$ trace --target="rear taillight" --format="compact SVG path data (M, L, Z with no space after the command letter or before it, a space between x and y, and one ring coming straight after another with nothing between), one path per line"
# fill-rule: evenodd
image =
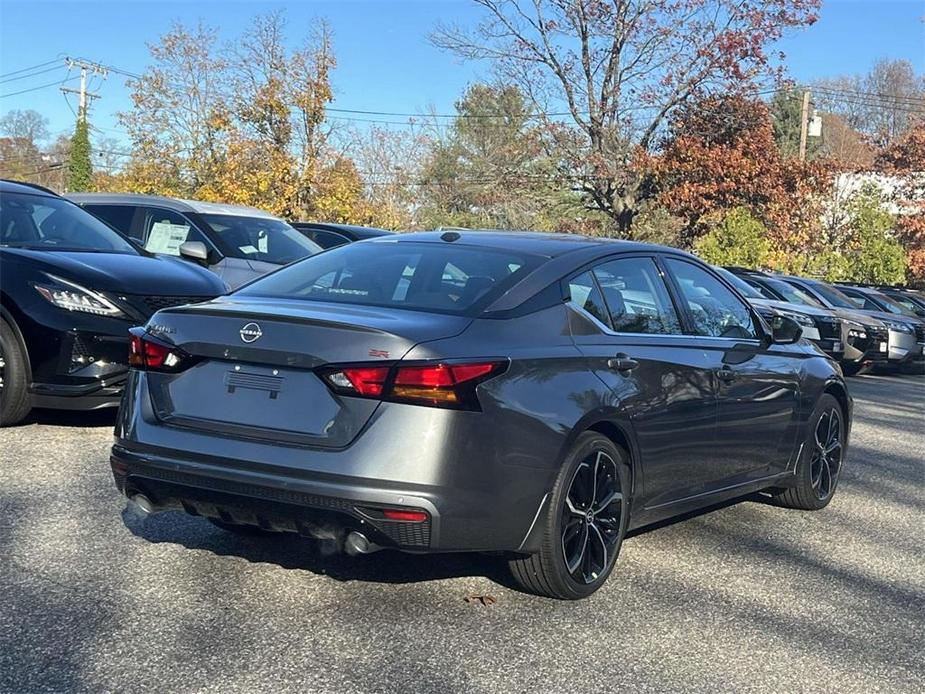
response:
M480 409L476 394L476 387L481 383L505 370L508 361L495 360L469 363L444 363L377 365L347 365L322 369L321 374L329 387L340 394L425 405L458 409Z
M143 328L131 328L130 333L130 345L128 362L130 367L142 370L172 372L180 371L193 363L193 358L178 348L153 339Z

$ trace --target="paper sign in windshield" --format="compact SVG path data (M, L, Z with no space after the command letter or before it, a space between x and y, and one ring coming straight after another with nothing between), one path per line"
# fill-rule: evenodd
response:
M191 227L184 225L177 225L164 221L153 223L149 237L145 246L145 249L151 252L175 255L179 255L179 246L186 241Z

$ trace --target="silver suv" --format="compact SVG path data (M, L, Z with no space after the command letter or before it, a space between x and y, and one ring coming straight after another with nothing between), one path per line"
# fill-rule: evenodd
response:
M151 252L183 257L206 267L217 274L233 289L277 268L321 251L321 247L280 219L262 210L246 206L204 202L157 196L133 194L81 193L66 196Z

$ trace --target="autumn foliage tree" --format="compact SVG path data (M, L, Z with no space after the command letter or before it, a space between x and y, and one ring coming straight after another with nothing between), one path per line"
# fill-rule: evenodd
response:
M689 244L708 229L707 216L738 208L745 208L766 228L773 248L782 254L809 245L821 212L822 201L819 192L831 183L826 167L822 162L804 162L783 156L776 144L767 105L759 100L736 96L715 96L689 103L674 115L661 153L652 159L650 166L658 185L660 202L673 214L685 220L681 243Z
M481 10L481 21L476 27L440 26L432 41L464 58L491 62L505 82L519 86L549 129L559 134L562 178L583 195L587 205L608 214L621 234L632 235L632 222L656 193L644 168L639 167L640 153L650 153L672 112L695 96L716 93L740 93L753 89L757 80L780 75L769 59L768 47L788 29L814 23L820 0L499 0L474 0Z
M129 82L135 109L119 115L131 139L133 155L123 175L109 184L135 192L167 194L256 206L290 219L335 209L339 221L358 221L369 218L361 193L346 195L343 190L356 188L357 172L330 144L325 108L333 97L329 78L336 64L329 30L323 22L316 23L297 49L287 48L285 15L279 11L256 17L248 31L231 44L221 46L216 30L200 25L190 29L178 23L149 48L153 61L140 77ZM356 201L353 209L343 208L348 199Z
M874 162L875 169L885 174L899 178L901 182L894 192L894 201L900 212L896 220L896 234L905 249L909 278L920 281L925 279L925 120L919 120L910 126L904 137L883 148L877 155Z

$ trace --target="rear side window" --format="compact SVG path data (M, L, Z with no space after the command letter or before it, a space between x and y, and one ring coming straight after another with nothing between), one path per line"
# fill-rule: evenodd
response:
M389 307L457 314L464 314L486 305L517 282L541 263L543 258L499 249L489 249L440 243L372 242L345 245L306 259L260 279L241 290L240 294Z
M600 287L615 331L625 333L678 334L682 332L679 319L672 304L663 280L653 260L646 257L633 257L606 262L596 267L593 271Z
M665 261L677 284L692 320L696 334L707 336L744 339L757 337L751 313L745 304L741 301L718 279L704 269L689 262L669 258Z
M602 295L597 283L590 272L586 272L574 278L569 283L569 292L572 302L583 309L605 325L610 326L607 309L603 301Z
M132 206L122 205L110 205L86 204L84 208L107 223L116 230L140 242L142 241L133 225L133 220L138 208Z

